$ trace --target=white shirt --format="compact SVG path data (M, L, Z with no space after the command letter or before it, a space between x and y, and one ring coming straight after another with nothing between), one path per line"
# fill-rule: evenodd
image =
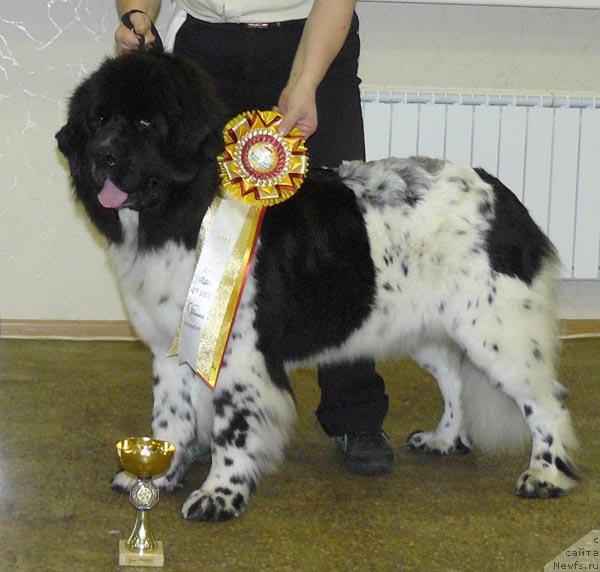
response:
M304 19L308 16L314 0L175 0L176 5L195 18L212 23L262 23Z

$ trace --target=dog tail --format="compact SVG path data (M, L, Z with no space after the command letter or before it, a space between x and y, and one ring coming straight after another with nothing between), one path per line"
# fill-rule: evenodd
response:
M483 372L474 366L468 359L464 361L462 373L462 392L461 399L464 411L464 428L474 446L486 452L497 453L520 451L531 444L531 435L527 424L515 401L494 387Z

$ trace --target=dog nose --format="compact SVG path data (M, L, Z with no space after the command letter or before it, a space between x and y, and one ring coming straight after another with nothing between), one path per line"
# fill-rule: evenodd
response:
M117 159L115 155L111 151L107 151L103 154L102 159L102 161L108 166L112 167L116 165L117 161Z
M118 156L116 151L113 146L109 145L104 145L97 148L94 153L96 161L99 166L106 167L114 167L118 162Z

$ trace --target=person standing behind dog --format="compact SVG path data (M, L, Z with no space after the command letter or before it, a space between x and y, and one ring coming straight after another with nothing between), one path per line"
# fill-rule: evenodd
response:
M360 47L355 0L247 0L243 2L223 0L175 0L179 13L180 28L176 31L173 52L197 62L213 77L222 100L227 104L231 117L250 109L269 110L276 106L283 115L280 131L286 133L295 126L302 132L307 141L312 167L338 167L343 160L365 160L363 121L357 72ZM365 475L383 474L391 470L394 457L393 449L381 427L388 410L388 402L383 379L376 373L374 362L365 360L345 365L322 367L317 372L322 398L315 414L327 435L335 437L343 450L349 471ZM150 28L160 8L161 0L116 0L119 16L134 10L139 10L130 15L135 33L122 24L116 30L115 39L119 53L139 48L139 36L143 36L147 47L155 40Z

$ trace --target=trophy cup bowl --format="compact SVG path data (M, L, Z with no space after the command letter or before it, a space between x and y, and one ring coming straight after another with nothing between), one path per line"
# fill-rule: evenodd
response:
M117 452L121 465L124 470L133 474L141 478L150 478L165 472L168 468L175 450L174 445L168 442L146 437L136 437L119 441L116 445Z
M130 499L137 511L136 521L132 532L127 541L121 539L119 547L119 566L164 566L164 559L162 542L156 540L150 526L148 512L159 500L159 488L153 483L152 478L166 471L170 465L172 457L175 451L175 446L169 442L145 437L133 437L119 441L116 445L117 453L121 465L124 470L136 476L137 480L130 490Z

